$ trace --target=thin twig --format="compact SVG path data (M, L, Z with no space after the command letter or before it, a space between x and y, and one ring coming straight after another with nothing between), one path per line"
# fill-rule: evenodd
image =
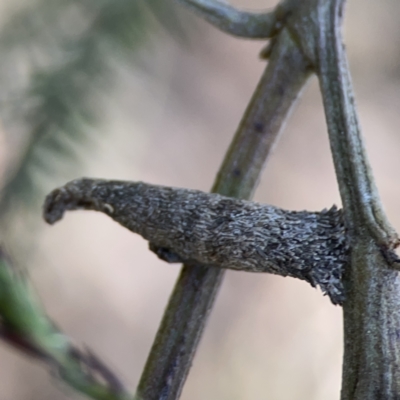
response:
M364 147L354 102L349 70L340 33L340 25L342 17L343 0L332 0L329 7L318 7L319 28L318 33L319 75L333 156L347 224L349 229L349 239L351 246L351 260L345 284L348 288L349 293L343 307L345 342L343 367L342 400L373 400L377 399L394 400L400 398L400 345L399 341L400 323L400 278L398 273L392 269L396 258L392 250L399 242L398 236L387 220L380 202Z
M266 39L271 37L276 34L281 27L281 21L284 17L286 13L285 7L279 6L273 11L266 13L255 13L240 11L223 2L212 0L175 0L179 3L189 8L201 17L219 29L229 34L240 37L256 39Z
M398 400L400 396L400 276L394 268L398 262L393 250L400 240L388 222L380 203L364 148L354 103L349 71L340 33L344 0L284 0L286 12L284 24L273 38L270 54L270 62L244 117L218 175L212 191L231 197L250 198L255 188L263 165L290 109L310 73L310 66L318 75L323 98L332 152L344 210L347 243L351 246L343 280L345 289L344 314L345 345L343 371L342 400ZM185 265L170 300L138 388L137 399L152 400L174 400L178 398L187 375L198 343L223 275L220 269ZM213 5L225 12L228 8L217 3L199 0L188 0L184 3ZM222 14L210 21L229 33ZM85 204L87 208L101 209L111 215L112 211L104 204L97 205ZM157 245L165 242L156 243L150 246L157 251ZM166 242L167 250L172 242Z
M256 187L265 162L298 95L310 74L307 61L284 29L275 39L268 66L259 84L223 162L212 191L228 196L240 198L250 198ZM139 384L137 393L138 399L153 400L157 399L170 400L179 398L208 316L221 283L224 270L202 266L184 266L170 299Z
M302 4L297 11L306 23L297 25L289 20L290 29L303 50L315 67L319 78L327 122L331 148L342 201L350 248L350 261L344 275L345 299L343 306L344 316L344 357L341 400L396 400L400 398L400 344L399 340L400 324L400 276L393 268L399 268L398 259L393 251L399 241L397 234L387 220L381 205L365 150L354 102L354 98L349 69L341 36L341 26L345 0L311 0Z
M356 110L348 65L341 38L340 31L342 10L344 1L334 0L330 8L319 8L318 52L319 56L319 74L333 157L337 174L342 199L349 224L355 224L347 228L354 229L367 226L372 234L380 244L392 247L397 245L399 241L397 234L388 221L383 211L370 166L366 154Z

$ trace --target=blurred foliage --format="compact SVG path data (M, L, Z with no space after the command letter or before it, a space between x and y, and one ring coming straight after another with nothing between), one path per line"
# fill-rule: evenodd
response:
M29 282L21 271L15 268L0 247L0 333L1 339L16 349L20 350L26 355L46 363L53 375L81 394L93 399L102 400L133 400L134 396L130 394L121 380L96 356L88 349L82 350L75 346L70 339L57 329L56 325L46 314Z
M66 2L62 0L36 0L23 5L11 15L0 31L0 84L2 89L0 99L1 117L8 129L20 125L20 129L14 129L20 153L7 174L0 201L0 216L4 222L15 211L25 210L33 203L38 208L38 201L43 201L46 177L63 175L76 165L77 149L94 138L91 129L100 115L99 104L96 100L97 95L110 89L112 82L112 68L116 60L126 62L139 61L142 47L154 33L182 35L180 20L171 1L159 0L74 0Z

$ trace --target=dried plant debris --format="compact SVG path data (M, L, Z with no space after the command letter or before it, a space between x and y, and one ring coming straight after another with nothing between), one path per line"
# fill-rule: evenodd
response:
M49 194L44 204L44 219L51 224L61 219L66 210L87 209L103 212L125 227L149 240L151 249L168 262L183 262L253 272L267 272L283 276L289 276L308 281L313 286L319 286L330 298L335 305L343 302L342 274L348 259L348 250L342 211L334 207L320 212L288 211L275 207L198 191L152 185L140 182L133 182L80 179L71 182Z

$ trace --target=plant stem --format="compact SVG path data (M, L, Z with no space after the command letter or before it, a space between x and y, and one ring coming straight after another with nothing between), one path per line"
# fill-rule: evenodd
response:
M347 289L347 296L343 305L344 317L344 355L341 400L395 400L400 398L400 278L398 272L392 269L396 257L392 251L398 242L397 234L389 224L382 209L364 147L354 102L350 74L340 34L343 0L324 0L318 8L317 50L319 63L318 71L328 127L332 153L343 204L351 251L350 262L345 275L344 285Z
M111 370L89 351L84 352L75 347L69 338L58 330L55 325L47 316L30 285L23 275L14 268L0 248L0 314L1 318L0 331L0 337L15 348L23 351L26 355L34 357L46 363L61 380L80 393L95 400L133 400L133 395L129 394L120 381L111 371Z
M227 196L250 199L256 187L265 162L299 93L310 75L310 71L308 63L290 37L286 30L282 30L274 40L269 62L239 127L215 181L212 191ZM137 398L148 400L170 400L179 398L208 316L210 312L223 277L224 270L200 266L184 266L171 297L157 334L138 387Z
M319 73L320 81L331 144L331 148L344 208L348 221L348 229L356 229L361 227L368 227L370 231L381 244L390 243L395 244L398 240L397 235L387 220L382 208L370 166L367 158L356 110L349 69L341 38L340 30L344 0L334 0L329 7L319 8L319 36L318 40L319 64Z
M264 39L269 38L274 35L279 27L279 20L286 11L278 6L274 11L267 13L253 13L240 11L226 3L213 0L178 0L176 1L191 9L204 19L219 29L234 36L257 39Z

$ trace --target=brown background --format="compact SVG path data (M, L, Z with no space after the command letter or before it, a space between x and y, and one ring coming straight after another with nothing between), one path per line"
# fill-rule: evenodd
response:
M105 107L97 149L92 148L82 175L120 179L139 180L160 184L208 190L251 94L265 65L257 56L264 43L231 38L201 22L197 22L187 13L197 28L190 43L179 45L167 36L155 38L148 56L151 77L139 70L133 73L124 66L118 68L118 88L100 100ZM330 304L329 300L304 282L267 275L228 272L206 330L182 396L183 400L254 400L319 399L330 400L339 399L342 347L341 309ZM165 305L179 270L179 266L164 264L148 251L146 242L99 213L75 212L53 227L43 226L30 267L32 277L48 312L76 342L86 344L118 371L131 388L135 388ZM345 33L359 112L368 151L385 208L393 224L399 229L400 168L400 84L399 29L400 7L395 0L348 0ZM256 194L256 200L285 208L318 210L340 202L330 155L320 96L315 77L305 92L267 166ZM0 348L0 400L61 400L73 397L70 391L56 383L41 366L2 344ZM257 9L274 5L271 1L242 1L233 4Z

